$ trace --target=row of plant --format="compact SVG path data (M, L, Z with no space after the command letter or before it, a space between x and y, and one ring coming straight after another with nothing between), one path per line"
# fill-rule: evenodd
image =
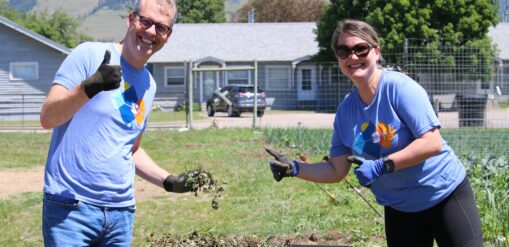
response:
M459 155L469 174L469 179L474 191L476 198L476 202L480 212L483 228L484 238L498 245L509 245L509 190L508 186L509 178L508 159L504 156L497 156L487 153L483 154L471 153Z
M509 245L509 167L507 142L509 135L509 130L502 129L460 128L454 129L442 130L442 135L456 153L466 167L476 198L476 202L480 212L485 240L489 243L499 245ZM271 145L286 148L293 151L294 155L304 154L317 157L327 154L329 149L333 130L302 129L295 128L293 129L265 129L264 134L265 140Z

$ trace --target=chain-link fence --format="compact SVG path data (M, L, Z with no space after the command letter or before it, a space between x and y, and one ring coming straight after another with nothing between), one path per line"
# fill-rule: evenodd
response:
M203 128L214 126L225 127L300 128L331 128L336 107L353 88L352 82L342 74L336 62L266 62L260 61L251 63L242 63L241 66L252 68L244 71L239 70L239 65L230 70L224 67L234 67L231 63L224 65L215 72L213 68L197 69L190 65L186 68L189 79L185 91L175 95L157 94L155 108L151 117L150 126L178 128L186 127ZM382 51L383 56L397 62L384 66L390 69L399 70L413 78L426 89L442 123L444 129L469 127L488 128L507 128L509 124L508 100L509 96L509 65L503 61L493 58L490 47L453 47L441 46L437 49L432 49L420 40L407 40L401 54L387 54ZM260 108L264 113L263 117L253 119L252 113L244 113L239 117L229 117L227 112L218 112L212 117L207 116L207 100L220 88L232 84L244 84L257 85L266 101L266 106ZM44 95L30 95L0 95L0 128L26 129L39 128L38 116ZM193 107L189 108L189 101L193 101ZM189 109L193 109L193 115L189 114ZM166 117L171 113L176 117Z

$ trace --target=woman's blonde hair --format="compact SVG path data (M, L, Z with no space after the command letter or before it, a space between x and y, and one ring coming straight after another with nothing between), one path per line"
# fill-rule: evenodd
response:
M379 47L380 43L379 38L377 33L373 27L367 23L363 21L352 19L346 19L341 21L339 25L335 30L331 42L331 47L336 55L336 51L337 41L340 35L341 34L346 32L352 35L360 38L366 41L371 45L375 47Z

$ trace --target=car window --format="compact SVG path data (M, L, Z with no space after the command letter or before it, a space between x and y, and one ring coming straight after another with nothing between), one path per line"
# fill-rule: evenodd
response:
M254 93L254 87L240 87L239 90L239 92L244 93ZM258 93L263 93L264 91L260 88L258 86Z
M252 87L240 87L239 90L239 92L244 93L252 93L254 92L254 88Z

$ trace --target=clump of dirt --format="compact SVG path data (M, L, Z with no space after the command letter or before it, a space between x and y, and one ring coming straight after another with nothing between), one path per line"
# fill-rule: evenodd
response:
M184 172L184 177L186 181L186 186L190 186L195 193L197 197L199 192L210 192L215 193L210 206L214 209L219 209L219 204L217 200L221 196L223 191L224 191L223 184L227 184L224 181L220 182L214 178L211 172L205 170L200 167L192 170L188 170Z
M187 246L206 247L265 247L286 246L284 247L299 246L327 245L341 247L353 246L348 243L349 237L341 233L332 231L323 233L305 233L299 236L287 235L275 235L271 236L266 239L261 239L255 236L245 236L241 237L237 236L229 237L219 237L208 234L199 233L195 231L187 236L176 236L168 234L160 236L157 236L153 234L147 238L148 245L157 247L162 246L187 247Z

